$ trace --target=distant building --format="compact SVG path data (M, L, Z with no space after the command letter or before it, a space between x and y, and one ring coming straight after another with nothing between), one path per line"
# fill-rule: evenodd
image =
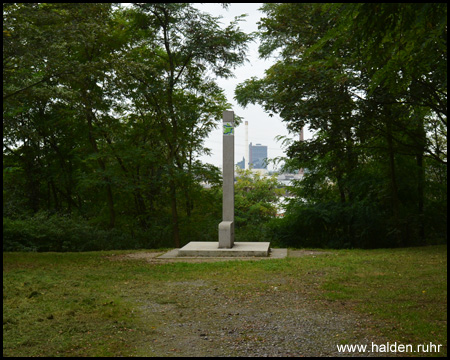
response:
M245 169L245 158L243 157L242 161L239 162L235 165L237 166L241 169Z
M302 180L304 175L302 174L297 173L291 174L288 173L278 174L277 179L278 183L282 184L284 186L292 186L294 181L298 180Z
M249 162L250 168L257 169L267 169L267 161L268 157L267 152L267 146L266 146L259 144L253 145L250 142L249 147Z

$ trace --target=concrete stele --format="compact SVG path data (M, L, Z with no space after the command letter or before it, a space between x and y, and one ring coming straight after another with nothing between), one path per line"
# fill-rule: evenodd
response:
M219 225L219 248L232 248L234 244L234 111L224 111L223 114L223 220Z

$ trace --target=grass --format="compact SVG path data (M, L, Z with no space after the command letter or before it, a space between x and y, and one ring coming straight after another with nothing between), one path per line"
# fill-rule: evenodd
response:
M67 254L43 253L12 253L4 254L3 291L3 314L4 356L57 356L66 355L117 356L126 350L123 333L133 325L133 310L130 304L123 301L117 291L117 286L123 281L110 262L103 259L101 253Z
M420 248L365 250L342 250L330 251L325 255L258 261L238 261L207 263L182 263L152 264L137 260L112 261L116 256L129 253L125 251L78 253L3 253L3 356L129 356L138 354L142 343L158 329L159 323L146 319L145 323L141 320L138 300L143 299L164 284L172 282L203 281L246 301L276 285L280 294L299 291L313 301L319 309L329 307L366 314L374 319L374 331L393 342L418 345L431 343L443 345L442 352L425 354L447 356L447 246L432 246ZM153 300L160 304L180 305L169 292ZM158 354L145 353L149 356Z
M360 311L374 315L390 324L391 328L385 332L391 340L406 344L437 343L446 344L447 330L447 268L446 247L429 247L423 248L362 251L353 251L342 254L346 259L345 264L334 270L332 275L323 283L322 287L325 291L324 296L329 299L344 301L348 304L352 304Z

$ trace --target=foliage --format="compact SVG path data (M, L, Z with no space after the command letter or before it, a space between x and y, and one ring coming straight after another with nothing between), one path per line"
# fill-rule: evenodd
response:
M237 168L236 172L235 195L235 212L236 234L236 241L270 241L270 233L267 227L268 222L276 216L277 209L278 197L282 191L278 187L276 176L267 177L251 170L244 170Z
M345 248L351 248L356 247L363 248L392 247L392 239L387 230L386 216L375 207L362 203L356 203L322 202L313 205L297 204L289 208L285 217L272 223L271 229L277 246L302 247Z
M232 77L232 70L244 62L246 47L252 37L239 29L240 16L223 29L218 18L198 11L190 4L136 3L126 9L114 3L4 3L3 8L3 206L9 248L59 250L168 245L179 247L190 240L215 238L220 217L220 170L197 159L208 151L203 142L230 105L213 77ZM260 103L269 114L278 113L294 135L307 125L315 134L308 142L293 141L287 150L286 167L306 169L304 180L289 191L296 196L282 221L273 221L273 184L242 173L236 189L236 220L243 240L272 239L288 244L317 244L323 246L399 246L431 243L436 239L446 238L447 204L447 8L446 4L355 4L265 3L259 30L261 57L279 56L262 79L251 78L236 88L236 98L241 104ZM79 243L68 229L87 235ZM213 184L213 190L203 190L201 183ZM297 231L306 235L300 240Z
M82 218L99 231L110 229L110 237L117 239L119 233L124 233L121 246L133 246L136 234L145 234L154 240L139 242L147 247L172 239L172 246L181 246L180 232L192 234L189 218L208 214L209 198L199 184L205 181L216 186L220 181L219 171L216 167L198 162L198 156L210 150L204 147L204 140L221 119L223 113L229 106L223 93L211 75L230 77L233 69L245 60L246 43L252 38L238 28L238 19L224 29L219 26L218 19L195 9L191 4L136 4L126 9L111 3L69 4L65 3L3 4L3 74L4 214L15 228L16 221L25 221L24 228L30 229L37 213L54 213L45 222L53 229L53 221L64 223L70 218ZM30 236L38 249L69 249L63 245L35 244L38 233ZM93 248L88 244L80 244L79 249ZM49 230L48 238L58 237ZM201 218L202 224L213 220ZM59 221L56 214L63 215Z
M66 215L63 216L56 214L51 215L44 212L39 212L30 217L14 220L7 218L3 218L3 251L31 251L36 252L59 251L89 251L114 249L133 248L151 248L161 246L158 242L160 238L154 228L152 232L143 232L135 231L132 233L115 229L107 230L91 225L83 218Z
M318 4L284 3L280 4L265 4L262 8L266 15L261 21L258 32L261 39L260 56L267 57L275 53L279 58L262 79L252 78L239 85L236 90L236 99L244 106L250 103L260 103L269 114L278 113L292 133L296 134L306 125L315 134L308 141L293 141L287 149L286 167L293 169L307 169L304 179L291 192L297 196L282 223L277 231L283 234L285 243L330 246L402 246L431 242L436 238L446 238L447 199L445 187L437 188L447 183L446 170L447 165L446 88L446 4ZM384 237L381 242L374 233ZM439 211L433 209L438 203ZM436 215L439 221L431 220Z

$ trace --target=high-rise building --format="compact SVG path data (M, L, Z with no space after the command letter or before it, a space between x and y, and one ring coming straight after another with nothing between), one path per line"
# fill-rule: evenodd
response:
M245 159L244 157L241 159L243 160L237 163L236 162L236 166L237 166L241 169L245 169Z
M252 145L252 143L250 143L249 148L249 162L250 168L257 169L267 169L267 161L268 157L267 152L267 146L262 145L260 144Z

